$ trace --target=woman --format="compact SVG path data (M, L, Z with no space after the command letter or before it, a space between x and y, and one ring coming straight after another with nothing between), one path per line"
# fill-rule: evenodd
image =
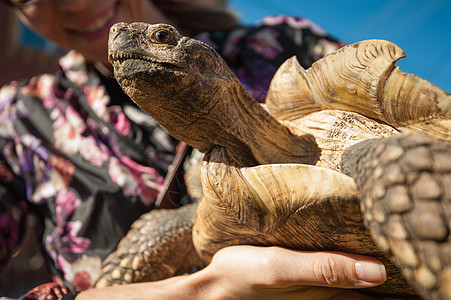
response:
M340 44L308 20L289 17L267 18L260 27L240 27L235 16L226 7L224 1L202 0L193 1L181 0L2 0L11 6L24 23L56 44L71 51L61 59L58 73L40 75L26 81L13 82L0 90L0 145L2 152L0 167L0 216L1 260L4 264L18 242L27 212L34 211L42 218L42 240L53 273L73 291L81 291L87 288L99 274L101 260L113 250L132 222L141 214L155 207L155 200L162 188L165 175L174 156L176 142L161 130L149 117L145 117L121 90L111 76L111 69L107 61L107 43L109 27L116 22L170 23L182 32L209 43L223 56L255 99L262 101L275 70L287 58L296 54L305 68L327 52L338 48ZM81 292L76 299L106 297L131 298L130 293L138 297L234 298L261 298L279 293L288 297L304 291L303 285L335 286L344 288L373 286L385 281L385 269L374 259L336 253L301 253L278 248L262 248L239 246L220 251L206 269L192 275L172 278L165 281ZM56 283L34 291L73 298L73 295ZM180 185L179 192L186 201L186 191ZM344 293L329 289L328 293Z

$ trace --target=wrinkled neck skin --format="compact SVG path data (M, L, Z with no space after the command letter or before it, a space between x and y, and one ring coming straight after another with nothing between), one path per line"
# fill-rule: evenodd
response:
M166 88L162 91L150 91L142 86L147 82L138 83L136 89L130 82L121 84L130 97L159 123L167 132L176 138L184 141L203 152L207 153L212 149L218 146L226 148L229 154L242 166L252 166L260 164L292 162L310 164L315 164L320 155L320 151L313 137L309 135L299 136L294 134L285 126L280 123L247 93L233 73L210 79L200 79L187 87L180 89L180 82L173 79L165 82ZM170 100L170 109L166 106ZM200 98L200 102L192 100Z
M313 164L319 159L320 151L312 136L299 136L292 133L289 128L281 124L247 93L237 78L233 76L228 85L222 84L212 89L222 89L208 101L217 105L207 114L211 122L215 122L210 139L210 148L218 145L226 148L227 152L242 166L252 166L260 164L281 163L287 163L291 162Z
M171 135L206 153L218 146L226 148L229 154L242 166L252 166L260 164L292 162L296 163L315 164L320 155L320 151L313 137L309 135L296 135L270 115L265 109L250 96L233 73L224 63L220 75L207 78L196 78L183 88L185 77L176 72L169 78L154 76L149 80L145 69L133 76L129 76L123 79L119 78L119 82L127 94L150 115ZM138 63L133 67L135 71L142 66Z

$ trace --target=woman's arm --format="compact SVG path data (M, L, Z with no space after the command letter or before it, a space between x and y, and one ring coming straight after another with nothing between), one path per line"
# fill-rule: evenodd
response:
M374 258L358 255L335 252L305 252L290 250L278 247L233 246L221 250L214 256L212 262L204 269L194 274L179 276L156 282L142 283L84 291L77 295L76 300L91 299L275 299L298 299L302 296L306 299L328 299L335 297L346 299L374 299L348 289L357 288L372 287L385 281L386 277L385 267ZM323 287L334 287L343 289L321 288Z

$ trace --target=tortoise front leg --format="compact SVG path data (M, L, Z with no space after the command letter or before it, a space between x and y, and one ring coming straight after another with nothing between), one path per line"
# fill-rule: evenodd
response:
M177 209L166 209L154 210L142 215L138 220L133 223L129 232L119 243L117 249L107 257L103 263L103 273L95 284L96 288L129 283L159 280L187 272L193 266L203 266L193 246L192 239L192 226L197 204L191 204Z
M396 262L406 277L426 299L451 299L451 238L450 234L451 222L451 144L420 135L403 135L386 138L364 141L346 150L342 157L342 170L354 177L361 194L361 206L366 224L369 228L374 239L381 248L392 253Z

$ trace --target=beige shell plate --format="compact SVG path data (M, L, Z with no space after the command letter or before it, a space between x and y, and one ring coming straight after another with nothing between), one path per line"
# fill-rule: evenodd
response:
M386 290L395 293L399 292L414 293L401 276L387 255L380 252L372 239L368 230L364 227L359 205L358 194L354 181L351 177L329 169L313 166L294 164L275 164L244 168L231 165L224 149L215 151L213 160L222 162L209 162L204 164L202 171L202 180L204 196L198 207L193 234L194 245L200 256L207 263L216 251L226 246L242 244L261 245L274 245L303 250L330 250L350 252L375 256L382 260L386 265L390 275L388 281L376 290L382 293Z
M304 70L294 57L286 61L279 69L272 80L266 101L269 110L277 119L292 121L312 112L326 109L341 110L355 112L391 125L401 131L413 131L432 135L440 139L451 141L451 95L427 81L417 76L405 73L395 66L395 62L406 55L398 46L390 42L381 40L368 40L344 47L337 51L326 56L312 65L308 70Z

